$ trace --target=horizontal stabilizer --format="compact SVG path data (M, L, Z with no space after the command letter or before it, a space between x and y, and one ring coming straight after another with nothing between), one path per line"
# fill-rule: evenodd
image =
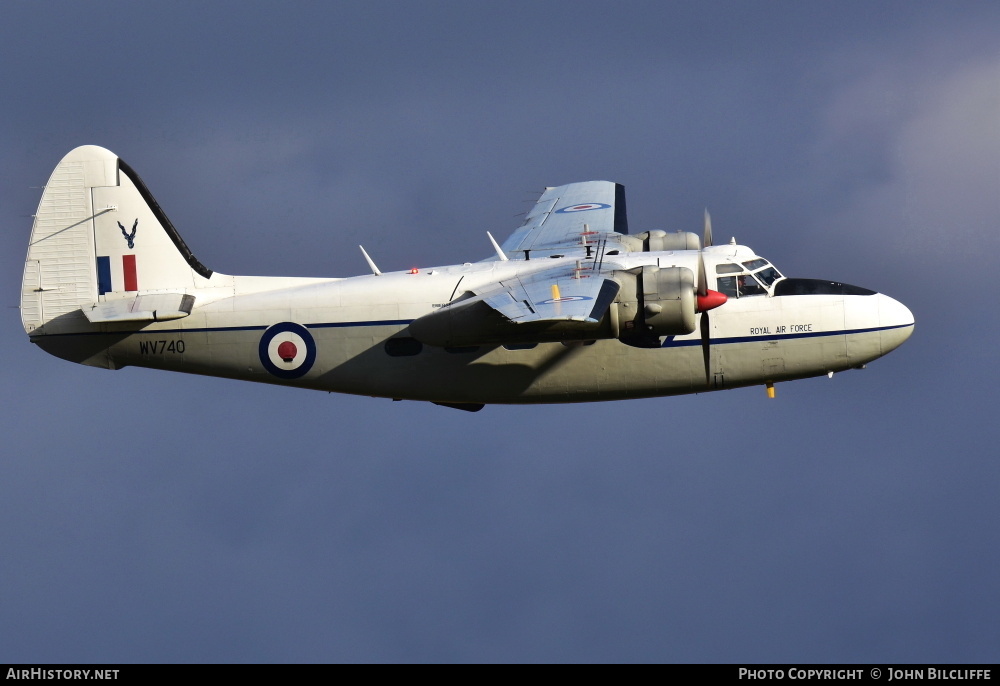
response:
M179 319L187 316L191 313L195 299L193 295L176 293L156 293L152 294L139 295L134 298L95 303L91 306L83 308L84 314L91 323L109 323L139 321L162 321Z

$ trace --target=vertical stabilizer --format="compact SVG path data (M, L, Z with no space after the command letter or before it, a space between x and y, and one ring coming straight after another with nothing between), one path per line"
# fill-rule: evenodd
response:
M44 334L85 323L81 309L124 298L133 298L142 291L184 292L207 285L212 273L195 258L135 172L111 151L95 146L82 146L70 152L57 166L43 192L31 233L22 286L21 307L23 325L29 334Z

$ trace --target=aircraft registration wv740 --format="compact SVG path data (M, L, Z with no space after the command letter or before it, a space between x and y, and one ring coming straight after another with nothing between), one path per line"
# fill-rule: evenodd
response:
M902 303L868 289L826 280L788 278L745 245L713 245L707 212L703 242L695 233L628 232L623 186L596 180L545 189L523 223L501 246L489 236L497 256L474 263L382 273L366 254L372 274L347 278L230 277L210 270L196 258L133 169L107 149L83 145L60 161L44 190L32 230L23 277L21 307L23 325L32 342L53 355L82 364L117 369L130 365L370 396L424 401L474 411L490 403L559 403L664 396L763 384L773 396L773 383L859 368L896 348L912 334L914 317Z

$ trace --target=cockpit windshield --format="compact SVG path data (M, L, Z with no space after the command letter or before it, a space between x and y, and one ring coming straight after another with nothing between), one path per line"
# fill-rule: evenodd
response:
M775 282L783 277L772 265L762 258L745 261L741 264L729 263L720 264L716 266L718 290L728 296L737 298L768 294L770 288Z
M766 267L757 271L753 274L755 278L762 282L766 287L770 287L775 281L783 276L778 271L768 264Z

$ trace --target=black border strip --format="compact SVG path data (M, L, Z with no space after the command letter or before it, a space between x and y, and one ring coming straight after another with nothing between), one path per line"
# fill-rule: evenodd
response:
M615 183L614 216L614 231L626 235L629 233L628 226L626 205L625 190L622 184Z
M211 278L213 271L204 266L194 255L179 234L171 222L136 172L122 159L118 158L119 171L125 173L137 188L140 194L188 264L197 273L207 279Z

